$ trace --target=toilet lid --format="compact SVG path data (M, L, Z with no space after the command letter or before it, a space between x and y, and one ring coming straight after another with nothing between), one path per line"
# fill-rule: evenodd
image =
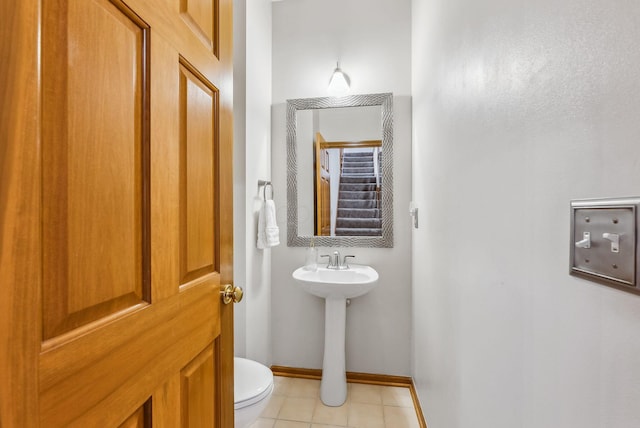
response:
M255 361L249 360L242 358L234 358L234 408L237 409L251 405L263 399L271 393L273 389L273 375L270 369Z

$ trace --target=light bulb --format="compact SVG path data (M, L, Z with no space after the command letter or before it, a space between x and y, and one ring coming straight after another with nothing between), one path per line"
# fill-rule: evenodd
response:
M338 63L331 77L329 84L329 93L332 95L337 96L346 94L350 90L349 78L340 68Z

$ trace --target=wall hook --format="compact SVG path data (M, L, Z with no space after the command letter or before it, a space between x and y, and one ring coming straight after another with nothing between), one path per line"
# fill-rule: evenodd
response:
M274 194L273 187L271 181L263 180L259 180L258 183L258 188L263 187L263 199L267 201L267 187L269 187L271 191L271 195L270 199L273 199Z

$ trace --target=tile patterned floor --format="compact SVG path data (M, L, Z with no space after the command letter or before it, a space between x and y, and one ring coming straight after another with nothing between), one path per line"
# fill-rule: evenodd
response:
M251 428L420 428L409 388L348 383L347 401L340 407L330 407L323 404L319 397L320 381L314 380L274 376L274 392L268 406Z

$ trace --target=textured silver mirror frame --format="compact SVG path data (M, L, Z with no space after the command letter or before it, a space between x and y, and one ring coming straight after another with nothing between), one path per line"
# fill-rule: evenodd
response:
M296 136L297 111L302 110L380 105L381 109L383 157L382 164L383 187L382 192L382 236L315 236L314 240L317 247L382 247L393 248L393 93L382 93L339 97L332 97L297 99L287 100L287 226L287 244L291 247L305 247L310 245L312 236L298 236L298 229L297 151Z

